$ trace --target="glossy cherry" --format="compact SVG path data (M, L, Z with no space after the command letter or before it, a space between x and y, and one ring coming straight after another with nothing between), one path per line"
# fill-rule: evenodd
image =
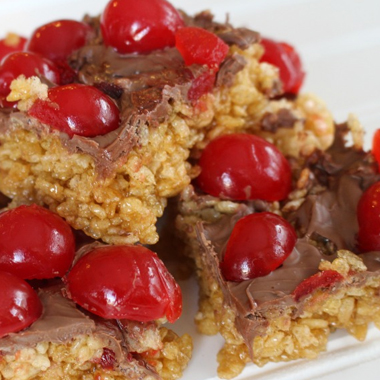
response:
M238 282L264 276L268 274L280 266L292 251L295 245L297 238L294 228L283 218L275 214L268 212L263 212L248 215L240 219L235 225L227 244L225 254L223 260L220 265L225 280Z
M218 69L220 64L223 62L228 52L229 48L227 44L216 35L204 29L196 27L183 27L178 30L175 36L176 42L176 47L182 55L186 65L198 64L201 65L207 65L209 68Z
M182 18L178 11L168 2L164 0L111 0L107 5L102 14L101 19L101 28L104 41L107 46L111 46L121 53L141 52L141 53L173 46L175 45L175 33L183 24Z
M0 304L0 338L1 338L11 333L15 333L28 327L40 317L42 312L42 304L37 294L30 285L20 278L10 273L0 271L0 287L1 291Z
M92 28L87 24L73 20L57 20L41 26L34 31L26 46L26 50L37 53L53 61L65 61L71 53L85 45L92 32Z
M339 272L332 270L324 270L326 271L319 272L304 280L296 287L292 294L297 302L302 298L307 296L318 289L327 289L331 287L336 283L340 281L344 280L344 278Z
M376 182L363 193L359 201L357 208L357 217L359 226L359 230L357 238L358 243L358 247L361 252L380 250L380 182Z
M72 231L68 224L56 214L42 207L35 205L27 206L23 205L0 214L0 269L14 274L24 279L46 279L63 276L71 266L75 251L75 243Z
M374 156L379 166L380 166L380 129L377 129L374 134L373 136L372 145L372 153Z
M248 134L232 134L219 137L211 141L204 150L199 161L201 172L197 180L199 187L208 194L218 197L236 200L245 200L260 199L270 201L278 201L286 198L291 190L291 171L289 163L279 150L272 144L257 136Z
M264 47L265 51L261 59L262 62L267 62L279 68L280 78L283 84L283 91L286 93L297 94L303 82L305 75L303 69L301 60L296 50L289 44L283 42L279 42L266 38L262 38L261 43Z
M188 92L188 97L191 101L195 101L199 99L204 94L212 92L214 85L216 77L216 73L212 70L208 70L204 72L199 76L193 80L190 88Z
M71 137L75 134L81 136L92 137L105 134L118 128L119 124L119 109L109 97L95 87L81 84L70 84L49 89L47 101L38 99L29 110L29 114L44 123L59 131L66 133Z
M60 75L56 66L50 61L37 54L29 52L16 52L8 55L1 61L0 68L0 96L6 97L10 92L10 83L19 76L23 75L27 78L38 75L43 77L52 82L58 84L60 83Z
M69 296L78 304L89 311L104 318L115 319L127 319L145 322L165 317L172 323L180 316L182 308L182 295L178 285L155 253L144 247L132 246L103 246L95 248L80 259L71 270L65 279Z
M23 37L16 34L10 33L5 38L1 39L0 40L0 61L7 55L11 53L18 52L24 50L25 45L27 41L26 38Z

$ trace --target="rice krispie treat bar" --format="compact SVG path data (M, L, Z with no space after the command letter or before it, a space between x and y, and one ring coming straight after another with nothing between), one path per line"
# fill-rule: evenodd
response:
M180 378L191 356L192 347L191 338L187 335L180 338L172 330L154 323L144 324L125 320L121 326L118 322L91 318L76 307L74 303L63 297L57 287L39 290L39 294L44 310L43 315L29 328L18 333L10 334L0 340L1 359L0 364L0 378L17 380L78 379L151 380Z
M51 211L36 205L16 207L0 214L1 253L0 258L0 282L2 293L0 304L0 379L15 380L66 379L109 380L172 380L180 378L192 355L192 339L187 333L180 337L163 324L179 319L182 309L182 295L178 285L155 253L140 245L109 246L96 242L84 244L83 236L75 236L66 222Z
M188 253L195 262L200 288L199 311L195 318L199 332L210 335L219 333L225 338L225 344L218 354L218 375L222 378L231 378L239 374L247 363L252 361L260 367L270 361L284 361L302 358L316 358L320 352L325 350L329 334L339 328L345 329L359 340L365 340L368 323L373 322L380 327L380 271L379 258L380 246L376 244L378 211L373 212L380 177L377 164L372 154L364 152L361 147L362 132L356 119L350 118L348 123L338 126L334 144L327 151L317 150L311 155L298 160L289 159L293 185L278 202L259 199L235 201L227 198L228 187L220 198L203 193L206 184L199 180L182 192L177 223L181 236L188 244ZM254 167L249 175L255 179L252 186L260 187L260 169ZM344 136L350 131L354 145L348 146ZM269 186L262 198L279 188ZM272 161L272 175L275 175L277 161ZM232 189L236 179L231 174L230 183ZM236 160L231 156L222 162ZM201 158L202 171L207 170ZM245 148L239 146L241 154Z
M112 13L113 1L108 4L100 18L87 17L82 21L56 21L38 28L26 44L27 53L18 53L2 62L0 71L10 73L14 80L10 88L9 77L0 73L2 104L0 111L0 191L13 200L10 207L32 202L47 206L67 220L70 225L92 237L112 244L141 243L152 244L157 242L156 219L162 215L168 198L176 195L185 188L196 174L188 161L191 149L195 148L194 155L216 136L237 131L250 131L272 140L285 153L296 157L317 148L325 149L331 144L334 131L333 119L323 103L315 97L307 95L294 96L295 88L284 88L277 67L263 60L264 45L258 33L249 30L215 22L208 11L192 17L178 11L164 1L150 0L148 9L155 9L151 22L155 28L153 34L165 36L158 41L142 42L136 46L130 40L122 41L117 33L132 22L121 15L139 18L146 9L141 5ZM164 26L165 16L175 20L167 31ZM108 111L93 105L100 98ZM84 103L83 98L95 99L93 103ZM129 7L127 0L117 6ZM84 90L79 85L91 86ZM207 51L217 52L214 56Z

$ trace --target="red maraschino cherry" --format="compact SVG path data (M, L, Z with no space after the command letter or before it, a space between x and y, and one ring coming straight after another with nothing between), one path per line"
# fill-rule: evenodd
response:
M235 200L249 200L258 199L270 201L284 200L288 195L292 187L291 169L289 163L279 150L272 144L257 136L248 134L231 134L219 137L211 141L204 150L199 161L201 172L196 182L203 191L213 196Z
M70 85L60 86L49 89L48 94L48 99L45 100L37 99L29 110L29 115L50 126L54 129L58 130L67 134L71 137L74 135L92 137L105 134L118 128L119 124L119 109L109 97L93 86L81 84L68 84Z
M8 210L0 214L0 270L6 271L25 279L48 279L62 276L67 272L71 265L75 252L75 242L73 232L67 223L57 215L50 211L40 206L34 205L28 206L24 205L13 209Z
M22 279L8 272L0 271L0 287L1 291L0 304L0 338L1 338L11 333L15 333L28 327L40 317L42 313L42 304L37 294L31 286Z
M10 91L10 85L12 81L21 75L23 75L27 78L34 76L39 76L44 77L48 80L56 84L60 84L60 75L58 70L54 63L47 59L37 54L30 52L16 52L8 55L1 61L0 68L0 96L5 97L9 95Z
M142 53L167 47L171 47L175 45L175 33L177 29L183 26L183 21L181 15L170 3L165 0L110 0L101 16L101 28L103 37L105 44L114 48L120 53L128 53L137 52Z
M170 323L179 318L182 310L182 295L178 285L155 253L144 247L132 246L101 246L95 248L81 258L74 266L65 279L69 296L75 302L92 313L108 319L129 319L143 322L155 320L166 317Z
M379 166L380 166L380 129L377 129L374 134L373 136L372 145L372 153L374 156Z
M228 241L225 254L223 260L220 265L222 273L226 280L238 282L264 276L268 274L280 266L292 251L295 245L297 238L294 228L283 218L275 214L268 212L262 212L248 215L240 219L235 226Z
M9 33L5 38L1 39L0 40L0 61L7 55L11 53L18 52L24 50L27 41L25 37L13 33Z
M26 50L37 53L53 61L65 61L71 53L85 45L92 32L92 28L87 24L77 21L64 19L50 22L41 26L34 31L26 46Z
M357 208L357 216L359 228L357 239L358 243L358 247L361 252L375 251L380 250L380 182L376 182L363 193L359 201Z
M297 94L303 82L305 75L302 66L301 60L296 50L289 44L283 42L279 42L266 38L262 38L261 43L265 49L265 51L260 61L267 62L279 68L280 78L283 84L283 91L286 93Z

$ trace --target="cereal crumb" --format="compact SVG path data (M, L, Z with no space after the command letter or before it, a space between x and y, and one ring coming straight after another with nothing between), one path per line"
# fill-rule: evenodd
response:
M21 111L28 111L37 99L41 99L43 100L47 98L48 90L48 86L42 83L39 78L35 76L28 78L21 74L19 77L12 81L10 86L11 92L7 97L7 101L13 102L18 101L18 109Z

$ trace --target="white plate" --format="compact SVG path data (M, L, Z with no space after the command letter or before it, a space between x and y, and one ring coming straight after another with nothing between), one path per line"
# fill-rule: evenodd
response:
M225 20L227 13L233 25L246 26L259 31L264 35L289 42L296 46L302 57L307 74L303 91L316 93L328 104L338 122L344 121L349 113L356 114L367 130L366 147L370 146L371 137L375 129L380 127L380 0L233 0L173 0L174 5L192 14L203 9L210 9L220 21ZM380 379L380 332L371 326L366 342L359 343L342 331L331 335L327 353L322 354L318 360L271 364L261 368L249 365L236 380L306 380L310 379L331 380L355 380L361 378L376 380ZM12 31L28 35L33 29L46 22L62 18L80 18L86 13L93 15L100 13L107 0L6 0L0 0L0 35ZM188 332L194 337L194 356L182 380L216 380L216 354L223 344L221 337L207 337L197 334L193 322L193 317L196 310L197 287L194 281L181 282L185 297L184 314L174 327L178 333Z

